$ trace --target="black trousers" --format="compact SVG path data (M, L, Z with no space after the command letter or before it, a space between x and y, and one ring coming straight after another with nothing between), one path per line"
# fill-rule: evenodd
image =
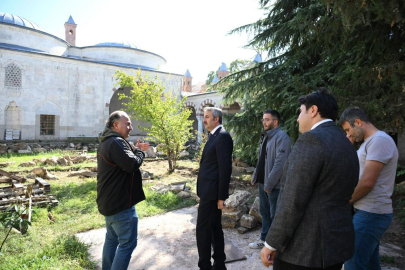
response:
M291 264L283 261L275 257L273 265L273 270L322 270L320 269L327 270L341 270L342 266L343 266L343 262L339 264L333 265L326 268L319 268L307 267Z
M197 246L199 255L198 268L205 270L211 269L211 245L212 245L214 252L212 256L215 267L224 268L226 256L224 250L224 238L221 221L222 211L218 209L216 200L200 200L198 211L196 230Z

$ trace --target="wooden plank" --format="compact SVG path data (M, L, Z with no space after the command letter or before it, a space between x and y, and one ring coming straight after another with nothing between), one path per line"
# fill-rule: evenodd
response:
M8 179L0 179L0 183L12 183L12 179L10 178L6 178Z
M52 191L51 190L50 184L41 178L40 177L36 177L38 178L35 178L35 184L38 184L40 188L41 187L43 188L45 193L48 192Z
M13 187L14 188L19 189L23 189L24 188L23 185L17 182L13 181L12 185Z
M6 176L12 179L22 183L26 182L26 179L22 177L19 177L5 171L0 169L0 175Z

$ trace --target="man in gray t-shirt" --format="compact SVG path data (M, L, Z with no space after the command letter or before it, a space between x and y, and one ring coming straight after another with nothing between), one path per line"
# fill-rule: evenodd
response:
M363 142L357 152L358 154L360 168L359 181L350 201L354 205L355 213L353 219L356 240L355 253L352 259L346 262L344 266L345 270L362 269L381 269L379 257L379 247L380 239L391 223L393 216L391 196L393 192L395 181L396 170L398 159L398 150L392 138L384 132L377 129L369 120L367 115L357 107L346 108L340 119L340 123L347 134L348 138L358 142Z

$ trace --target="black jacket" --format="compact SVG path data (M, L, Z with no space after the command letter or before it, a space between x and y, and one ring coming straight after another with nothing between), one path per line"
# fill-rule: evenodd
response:
M139 202L146 199L142 188L142 177L139 169L145 156L143 152L139 150L132 151L132 149L128 142L119 134L106 127L99 138L101 143L98 148L97 155L98 170L97 177L97 203L99 212L105 216L113 215L130 208Z
M229 186L232 170L232 162L233 142L229 133L221 126L212 136L214 137L205 144L200 163L200 167L197 182L197 195L204 200L227 200L229 193Z

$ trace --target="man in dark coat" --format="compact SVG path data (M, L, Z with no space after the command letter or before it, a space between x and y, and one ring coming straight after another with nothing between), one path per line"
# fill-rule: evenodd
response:
M203 270L222 270L226 269L225 264L224 239L221 221L222 210L224 207L224 201L228 198L230 178L232 170L232 162L233 142L231 136L222 126L222 112L219 108L209 107L205 109L203 122L205 127L209 132L209 138L203 150L197 182L197 194L200 198L197 221L196 231L197 245L199 256L198 267ZM214 263L211 267L211 243L214 250L213 256Z
M354 252L354 230L352 220L351 207L349 201L357 183L359 172L359 162L354 148L339 127L334 123L338 114L338 106L334 97L323 88L299 99L301 106L301 111L298 118L299 130L302 134L297 140L285 165L275 218L267 235L265 245L261 252L261 260L265 266L273 265L274 270L303 269L317 269L340 270L344 261L350 259Z
M141 150L146 151L149 146L147 143L143 144L138 141L137 146L142 150L136 149L126 141L129 136L132 129L131 120L125 112L117 111L112 113L107 121L105 129L99 137L100 141L97 154L98 171L97 176L97 203L99 212L105 216L107 232L103 249L102 264L102 270L115 269L127 269L132 253L137 244L138 222L138 217L136 211L135 204L145 199L145 197L142 187L142 177L139 169L145 156Z

